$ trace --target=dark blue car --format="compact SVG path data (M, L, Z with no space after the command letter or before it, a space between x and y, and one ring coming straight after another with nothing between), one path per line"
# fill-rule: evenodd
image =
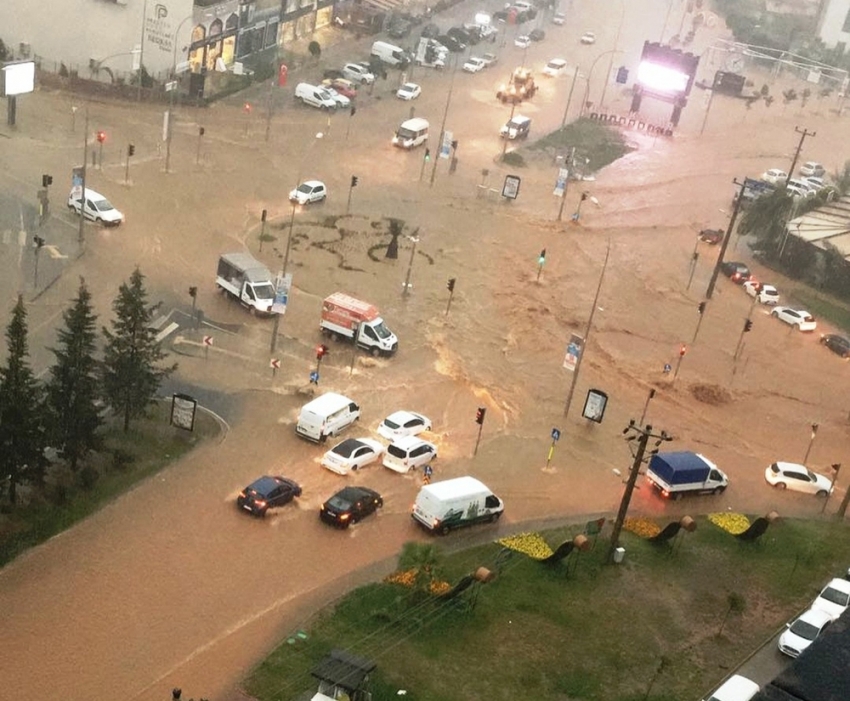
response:
M237 507L259 517L264 517L268 509L282 506L301 496L302 490L300 486L292 480L281 476L264 476L256 480L242 491L237 499Z

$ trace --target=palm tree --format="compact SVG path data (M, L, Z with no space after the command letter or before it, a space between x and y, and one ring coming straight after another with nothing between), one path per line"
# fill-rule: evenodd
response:
M430 543L408 542L403 545L399 558L398 567L401 571L413 570L415 572L411 598L420 599L427 595L433 582L440 580L441 562L441 554L438 548Z

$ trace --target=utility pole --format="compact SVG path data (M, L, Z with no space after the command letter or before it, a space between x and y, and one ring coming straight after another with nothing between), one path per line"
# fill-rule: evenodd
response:
M84 133L84 145L82 169L82 182L80 218L78 233L78 245L83 246L85 241L84 232L84 210L86 199L86 180L88 152L87 148L89 121L89 117L88 104L86 107Z
M458 60L455 58L453 67L444 111L440 131L440 141L438 145L438 150L434 160L430 177L430 185L432 188L435 180L437 166L442 150L442 145L445 134L445 127L450 106Z
M566 163L567 176L564 181L564 190L561 196L561 201L558 212L557 221L561 222L568 189L569 178L572 171L573 170L575 147L571 147L568 163Z
M807 136L815 137L817 132L808 132L806 128L801 130L800 128L795 126L795 131L801 136L793 158L785 184L787 186L789 181L793 176L793 172L799 157L804 141Z
M570 89L568 94L568 98L566 104L561 124L561 130L565 127L568 115L568 112L576 82L579 72L579 66L576 66Z
M808 461L809 456L818 431L819 425L818 423L811 423L811 434L810 439L803 461L803 465L806 466Z
M655 449L651 451L652 456L658 452L657 448L662 442L673 440L663 429L660 434L653 434L651 425L640 426L632 419L623 431L626 439L629 443L637 442L637 447L634 454L634 458L613 529L607 560L610 563L613 559L614 553L619 544L619 537L626 517L641 465L643 464L647 446L651 437L656 439Z
M416 246L419 241L418 237L414 235L411 238L413 244L412 249L403 289L403 295L405 298L409 294L410 280L416 250Z
M586 353L588 341L592 326L592 324L606 271L610 253L610 238L606 250L606 254L599 280L592 307L588 320L585 331L582 348L577 360L565 405L564 416L568 415L575 390L582 361Z
M718 276L720 271L733 229L737 219L743 199L743 194L745 187L745 182L738 182L736 178L732 182L740 187L738 195L735 199L733 210L718 256L705 296L705 300L711 300Z
M698 309L699 317L691 343L694 344L696 340L698 335L707 305L707 301L699 302Z
M656 392L656 388L650 388L649 392L646 400L644 406L639 423L639 425L643 425L644 420L651 400L655 397Z

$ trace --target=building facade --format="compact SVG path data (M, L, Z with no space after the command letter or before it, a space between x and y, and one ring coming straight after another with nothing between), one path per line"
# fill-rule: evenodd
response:
M818 36L829 49L838 48L843 54L850 43L850 0L824 0L821 9L818 30Z

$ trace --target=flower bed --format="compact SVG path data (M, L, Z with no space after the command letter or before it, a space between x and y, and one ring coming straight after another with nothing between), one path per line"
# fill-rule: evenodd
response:
M715 525L733 535L739 535L747 530L750 526L750 521L745 515L737 513L712 513L707 516L708 520Z
M539 533L524 533L504 538L497 541L501 546L522 553L536 560L542 560L551 556L554 552Z
M651 538L657 535L661 532L661 527L653 521L644 517L627 517L624 521L623 525L624 529L642 538Z

